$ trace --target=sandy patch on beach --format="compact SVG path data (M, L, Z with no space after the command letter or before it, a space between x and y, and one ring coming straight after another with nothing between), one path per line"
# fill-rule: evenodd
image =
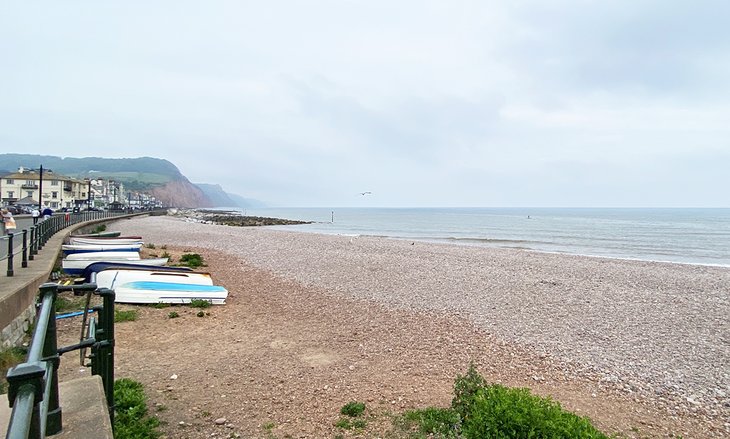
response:
M116 377L131 377L144 383L151 398L152 412L166 422L164 430L169 438L227 437L231 432L246 437L319 437L354 436L335 427L341 407L351 400L365 401L373 418L363 437L380 437L391 429L387 414L432 405L449 406L453 381L472 361L488 380L510 385L530 387L535 393L552 396L567 408L592 418L599 428L631 437L727 437L729 408L722 396L728 386L727 294L730 276L726 269L621 261L371 239L312 235L186 223L172 218L158 217L121 222L113 228L139 235L176 255L185 250L202 253L215 280L231 292L227 305L209 309L210 316L196 317L197 310L181 307L158 309L138 306L139 320L117 325ZM74 356L63 361L62 377L80 374ZM68 339L77 336L71 321L61 323ZM168 319L173 309L182 317ZM675 323L683 329L676 335Z

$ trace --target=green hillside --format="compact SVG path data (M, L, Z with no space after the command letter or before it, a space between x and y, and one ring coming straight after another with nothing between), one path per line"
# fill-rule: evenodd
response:
M37 169L42 166L59 174L80 178L92 177L101 177L122 182L131 190L142 190L172 181L185 179L176 166L167 160L148 157L115 159L95 157L78 158L23 154L0 154L0 171L15 172L20 166Z

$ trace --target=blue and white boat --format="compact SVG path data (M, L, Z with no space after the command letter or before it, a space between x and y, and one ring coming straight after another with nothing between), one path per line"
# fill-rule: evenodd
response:
M115 297L115 302L128 303L158 303L181 304L189 303L193 300L205 300L215 305L220 305L224 304L229 292L222 286L149 281L134 281L121 284L114 287Z

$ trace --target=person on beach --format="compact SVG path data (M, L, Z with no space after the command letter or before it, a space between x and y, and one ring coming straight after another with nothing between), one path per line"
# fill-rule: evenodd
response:
M36 225L38 221L40 216L40 212L37 208L33 208L31 215L33 220L33 224Z
M12 213L10 213L8 209L2 209L2 217L4 228L4 233L2 234L7 234L15 232L16 228L16 223L13 217Z
M46 220L52 216L53 212L49 207L47 207L42 211L43 219Z

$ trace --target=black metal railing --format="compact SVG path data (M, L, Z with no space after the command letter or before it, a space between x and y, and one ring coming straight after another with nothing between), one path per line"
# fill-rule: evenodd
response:
M129 214L124 211L88 211L79 213L59 213L37 223L22 231L10 233L4 236L0 236L0 263L6 262L6 277L14 277L17 260L21 259L20 268L28 268L28 261L32 261L38 253L52 236L59 231L67 227L83 222L117 217Z
M25 362L9 370L7 377L9 388L8 397L12 411L6 437L8 439L38 439L61 432L62 426L62 411L59 403L58 380L57 373L61 354L80 349L91 348L91 373L101 376L110 417L113 423L114 405L113 391L114 379L114 291L107 289L97 289L94 283L64 286L52 283L46 283L40 287L38 310L33 335ZM61 348L57 347L56 317L55 304L58 293L65 290L100 295L103 300L102 305L96 307L98 322L94 317L89 320L88 335L77 344Z

